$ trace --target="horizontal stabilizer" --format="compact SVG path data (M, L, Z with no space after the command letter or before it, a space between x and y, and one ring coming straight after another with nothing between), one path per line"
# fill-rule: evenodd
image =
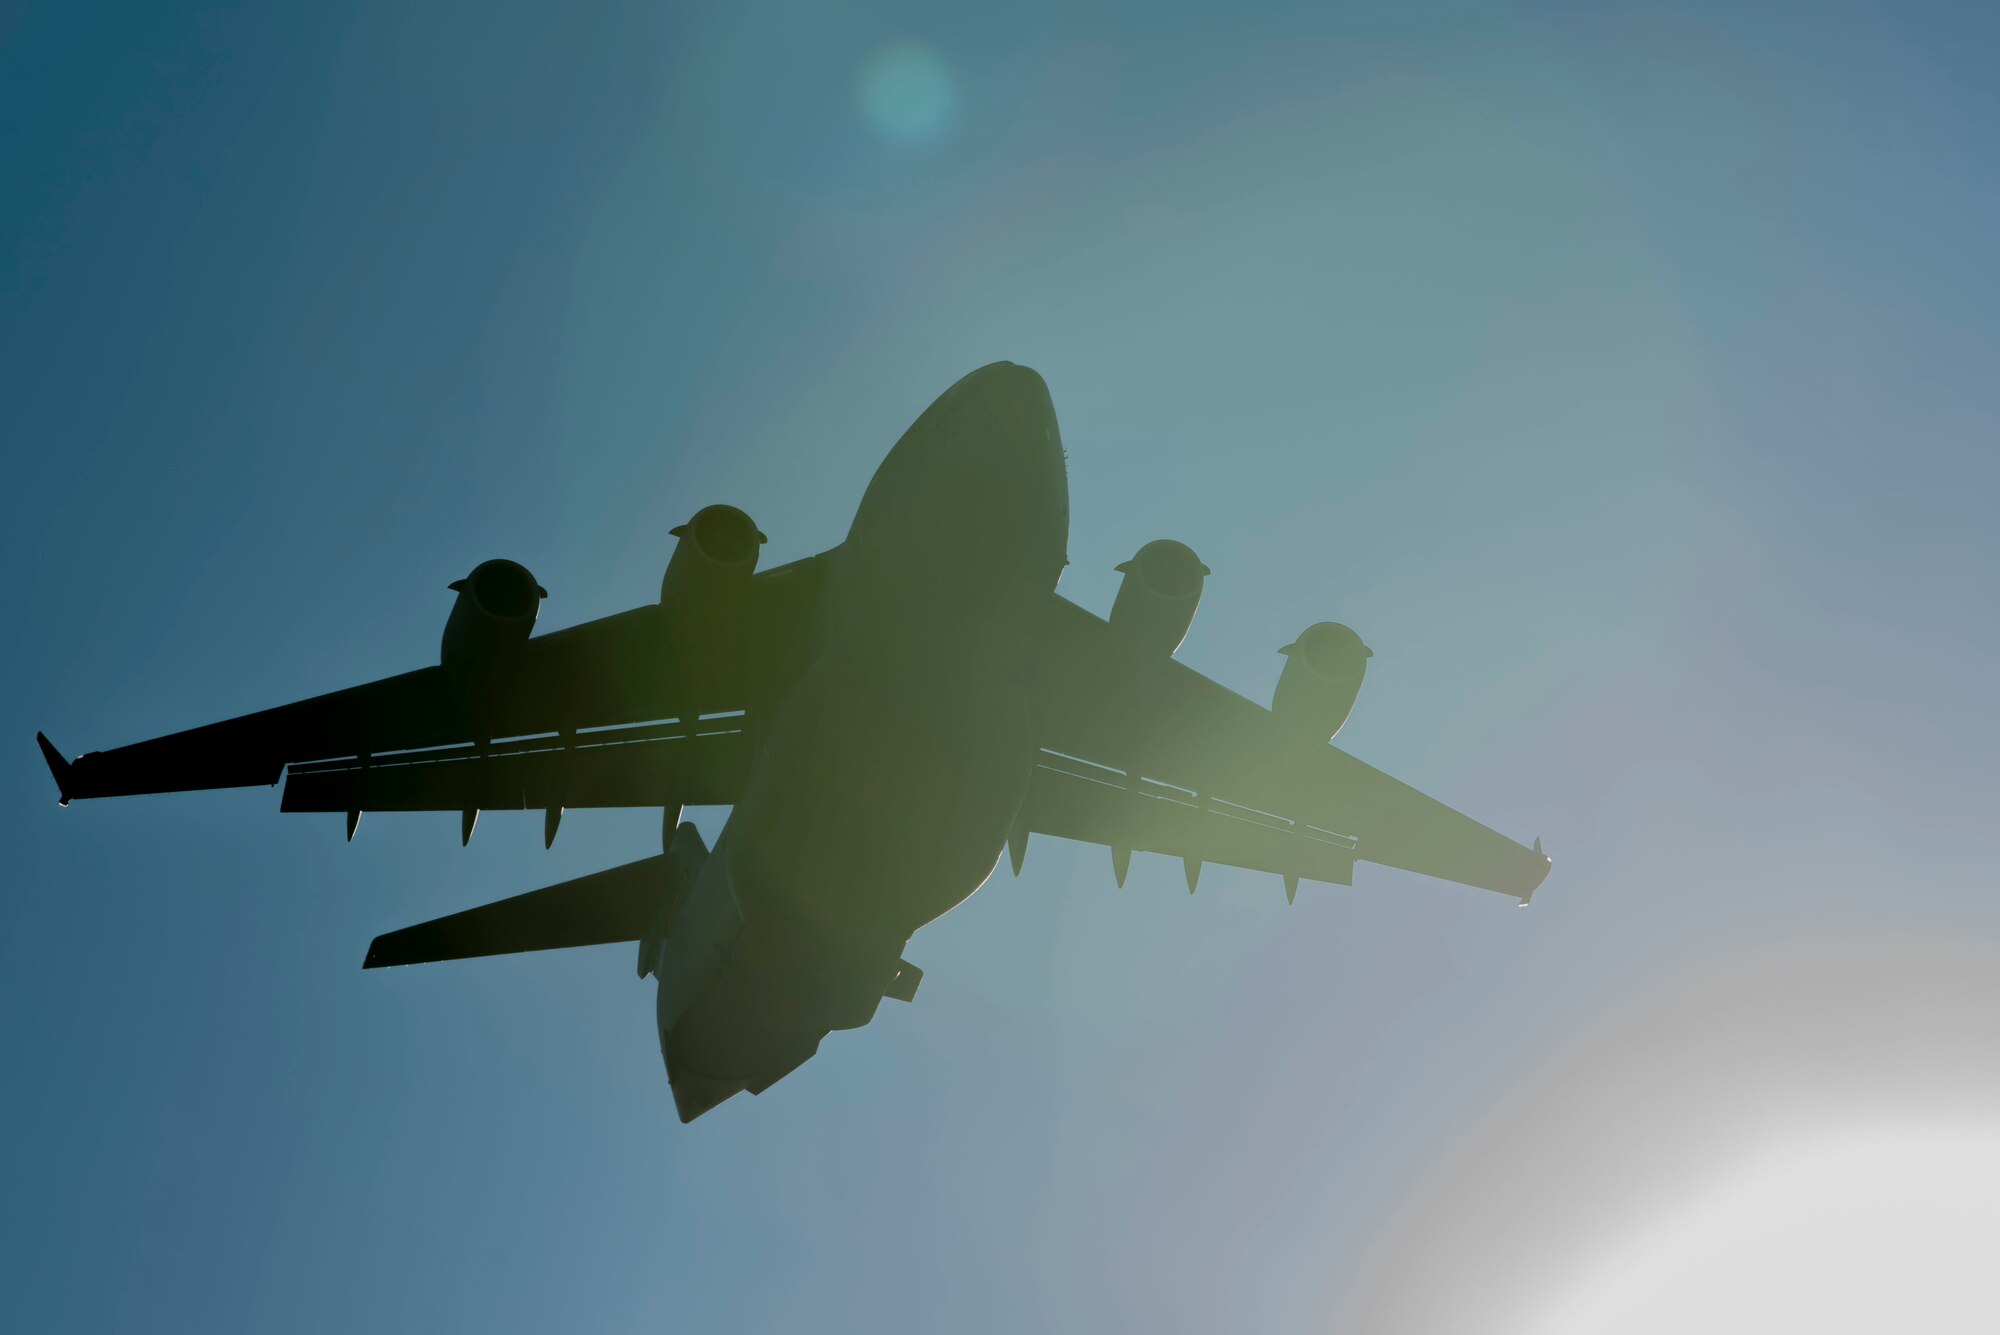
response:
M667 881L667 857L659 855L384 934L371 942L364 969L638 940L651 924Z

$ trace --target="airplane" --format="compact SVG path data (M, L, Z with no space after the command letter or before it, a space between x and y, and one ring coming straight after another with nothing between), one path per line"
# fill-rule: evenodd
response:
M1318 622L1292 641L1268 710L1176 661L1210 571L1184 543L1150 541L1128 563L1107 619L1058 596L1069 528L1066 458L1048 388L1034 370L999 361L959 379L919 416L872 476L844 541L826 552L758 573L763 535L742 509L711 504L678 528L657 603L533 637L545 591L521 563L488 559L456 583L437 662L408 673L70 761L38 733L60 800L278 783L283 811L344 813L349 841L364 811L457 811L467 842L482 811L541 810L549 846L568 807L662 808L661 854L382 935L367 948L365 969L604 943L637 943L637 975L655 977L658 1036L676 1110L685 1124L745 1089L757 1095L814 1055L828 1032L867 1025L884 998L913 1001L923 972L902 957L911 934L978 890L1006 852L1018 876L1032 834L1105 845L1121 887L1135 849L1181 859L1190 893L1209 862L1276 874L1292 902L1301 881L1348 885L1359 860L1495 891L1528 903L1551 861L1330 745L1351 712L1372 651L1345 625ZM713 849L681 814L687 805L732 807Z

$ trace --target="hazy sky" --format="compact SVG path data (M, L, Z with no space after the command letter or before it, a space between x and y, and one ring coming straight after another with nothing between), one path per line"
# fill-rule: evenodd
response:
M2000 949L2000 540L1997 22L1983 5L1814 4L895 5L91 5L0 7L0 568L9 572L0 759L0 1286L12 1330L1426 1330L1409 1294L1450 1280L1407 1259L1485 1210L1510 1152L1494 1121L1591 1082L1604 1018L1824 947L1797 995L1852 996L1847 980L1928 996L1930 948ZM57 807L31 733L89 751L432 662L455 577L499 554L536 572L551 627L651 600L678 523L712 500L745 506L782 562L837 542L870 471L911 417L966 369L1004 356L1047 377L1071 460L1071 598L1107 610L1121 559L1159 535L1187 540L1215 571L1183 659L1263 699L1296 632L1324 616L1352 623L1377 652L1344 747L1556 858L1533 907L1364 865L1350 891L1210 869L1192 900L1175 865L1141 856L1119 892L1103 851L1049 841L911 943L925 987L760 1096L678 1126L628 947L362 974L373 934L656 850L656 817L577 811L545 854L536 817L489 815L466 852L451 817L295 818L259 789ZM1809 1028L1817 1071L1843 1069L1841 1028L1807 1003L1730 1048L1731 1010L1695 1007L1670 1047L1721 1163L1771 1126L1771 1077ZM1573 1229L1550 1233L1549 1291L1465 1290L1490 1331L1612 1310ZM2000 1069L1993 994L1958 988L1939 1070ZM1648 1134L1587 1159L1594 1199L1660 1190ZM1783 1136L1843 1146L1854 1081L1784 1104ZM1974 1080L1953 1132L2000 1145L2000 1097ZM1636 1020L1628 1071L1663 1031Z

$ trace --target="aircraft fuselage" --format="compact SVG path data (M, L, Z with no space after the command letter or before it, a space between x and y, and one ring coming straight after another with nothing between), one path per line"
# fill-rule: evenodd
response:
M662 1045L684 1120L742 1088L759 1090L810 1056L825 1033L871 1019L910 933L974 892L994 868L1027 788L1035 754L1024 679L1034 628L1066 560L1068 505L1063 453L1048 390L1034 371L1000 362L965 376L918 418L878 469L836 558L813 662L771 720L746 788L664 951L659 1011Z

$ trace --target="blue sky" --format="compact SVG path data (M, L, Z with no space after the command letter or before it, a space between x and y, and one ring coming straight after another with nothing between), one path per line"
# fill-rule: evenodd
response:
M1806 938L1988 940L2000 931L1994 818L2000 272L1992 18L1978 5L1091 5L123 6L74 3L0 11L0 437L10 613L0 791L10 866L0 900L0 1273L19 1329L1271 1329L1334 1325L1378 1232L1492 1104L1606 1009L1707 965ZM1037 367L1051 385L1072 467L1071 598L1108 609L1118 562L1154 536L1187 540L1216 572L1182 658L1251 696L1271 689L1281 644L1324 616L1352 623L1377 651L1344 747L1556 856L1533 909L1372 868L1287 910L1277 883L1212 869L1191 901L1175 866L1138 861L1121 893L1101 851L1046 842L911 944L926 987L768 1092L679 1127L626 950L361 974L376 932L646 853L659 832L642 814L574 812L548 854L534 818L489 816L466 852L449 818L374 816L347 846L335 818L281 817L266 790L57 806L30 734L88 751L430 662L455 578L489 555L523 560L549 589L552 627L650 600L679 522L711 500L749 509L779 562L837 542L873 465L923 404L967 369L1002 356ZM867 73L914 41L936 61L917 82L918 129L883 122Z

